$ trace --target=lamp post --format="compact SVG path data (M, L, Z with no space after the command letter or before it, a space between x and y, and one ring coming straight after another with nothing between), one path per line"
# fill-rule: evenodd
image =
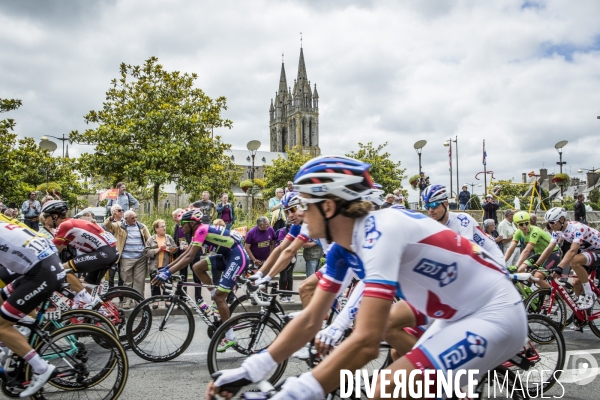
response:
M456 162L456 176L457 192L456 190L457 194L459 189L458 187L459 183L459 174L458 153L458 146L457 135L456 135L454 140L450 139L445 142L444 145L445 146L450 148L450 156L451 158L452 146L452 142L456 143L455 144ZM450 189L450 193L452 193L452 168L450 164L450 173L451 177L450 178L451 182Z
M251 169L251 173L250 178L253 184L253 187L251 188L252 206L252 210L254 207L254 172L255 156L257 151L260 147L261 145L260 141L254 140L247 142L247 148L249 151L251 155L251 160L252 164Z
M42 142L47 141L49 142L48 137L51 137L62 141L62 156L64 159L65 155L65 141L69 141L70 139L70 137L65 137L65 133L64 135L63 133L62 138L50 135L45 135L41 137ZM55 148L56 150L56 145Z
M560 161L556 163L560 166L560 172L562 175L562 166L568 162L563 162L562 159L562 149L568 142L567 140L563 140L556 143L555 146L559 154L559 159ZM563 192L563 187L561 184L560 188L561 196L561 200L562 202Z
M50 141L47 137L43 136L39 144L39 147L43 150L47 150L51 153L52 153L56 150L57 146L55 142Z
M427 141L425 140L420 140L414 143L414 148L418 155L419 167L419 175L420 175L422 171L421 160L421 156L423 147L426 145ZM419 208L422 208L422 204L421 195L422 191L420 187L419 188Z

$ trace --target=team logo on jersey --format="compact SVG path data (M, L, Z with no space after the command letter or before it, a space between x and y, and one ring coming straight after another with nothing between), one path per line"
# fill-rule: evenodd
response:
M362 247L369 249L373 248L381 236L381 232L377 230L374 216L369 216L365 223L365 242Z
M108 258L108 257L107 253L103 252L99 252L100 256L104 258Z
M0 246L0 251L5 252L7 252L9 250L8 246L7 246L3 244L1 245Z
M485 238L481 236L477 233L474 233L473 235L473 239L475 242L476 243L481 246L484 246L485 242Z
M457 276L457 264L455 263L448 265L427 259L422 259L419 263L413 270L413 271L430 278L439 281L440 288L448 285L456 280Z
M481 336L467 331L467 335L466 338L455 344L442 353L441 353L439 357L447 370L457 368L471 360L477 357L483 358L485 354L487 345L487 340Z
M459 214L458 213L457 218L460 222L461 226L466 227L468 226L470 222L467 216L463 214Z
M576 238L578 238L582 236L582 233L580 232L576 232L575 235Z

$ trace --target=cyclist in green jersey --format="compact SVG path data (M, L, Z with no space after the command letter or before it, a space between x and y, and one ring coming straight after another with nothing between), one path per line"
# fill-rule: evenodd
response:
M518 272L522 272L533 269L536 270L534 277L541 278L538 282L539 286L545 288L549 287L548 283L543 279L548 270L557 265L560 261L560 255L558 247L555 248L552 254L541 266L536 263L540 256L548 246L552 238L549 233L530 223L530 214L524 211L519 211L514 215L513 220L519 229L514 234L511 244L505 255L505 260L509 260L518 244L522 241L526 245L517 262ZM545 267L541 271L539 267Z

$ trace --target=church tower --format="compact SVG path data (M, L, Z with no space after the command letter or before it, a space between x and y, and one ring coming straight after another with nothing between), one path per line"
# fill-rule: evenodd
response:
M271 103L269 112L270 116L270 152L285 152L287 148L297 147L302 150L303 154L309 153L314 157L320 155L320 149L318 145L319 134L318 125L318 95L315 83L313 91L307 76L303 52L301 47L297 77L294 81L293 91L287 84L284 63L282 63L278 90L275 95L275 100L271 99Z

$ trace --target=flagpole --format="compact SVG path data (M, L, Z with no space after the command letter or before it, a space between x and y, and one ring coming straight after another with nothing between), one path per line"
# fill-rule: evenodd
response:
M450 189L449 198L453 197L452 196L453 181L452 166L452 142L453 141L449 140L449 160L450 180Z
M484 199L487 194L487 175L486 162L485 143L485 138L483 141L483 156L484 174Z

